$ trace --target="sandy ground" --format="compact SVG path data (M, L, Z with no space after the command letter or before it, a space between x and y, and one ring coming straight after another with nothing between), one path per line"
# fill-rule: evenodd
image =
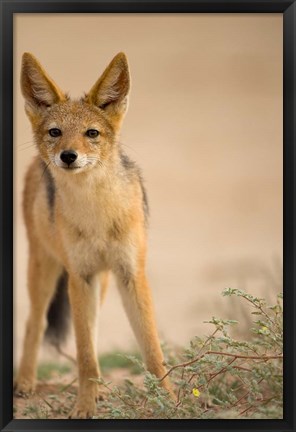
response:
M78 388L77 381L77 376L73 373L68 373L61 376L57 374L53 375L49 380L43 381L39 381L36 387L34 394L26 397L20 397L14 396L13 406L14 408L14 418L21 419L67 419L75 403ZM133 383L138 386L143 386L143 379L141 376L131 375L127 369L119 368L104 376L104 379L109 382L112 381L110 388L114 385L120 385L126 379L132 379ZM102 387L100 394L97 413L103 412L100 407L100 401L105 399L109 390Z
M226 286L241 288L270 297L282 284L282 16L278 14L223 15L141 16L91 15L87 16L35 15L26 14L15 17L15 266L14 282L15 363L19 362L26 318L29 308L26 290L27 242L21 211L21 196L25 172L34 152L30 127L24 112L19 80L21 54L25 51L33 52L59 85L75 96L90 88L109 61L120 50L127 52L133 77L132 96L121 139L128 154L142 166L151 209L147 271L153 293L158 325L162 339L174 344L187 344L193 336L207 333L208 327L202 322L215 315L234 319L237 313L235 305L219 295ZM99 352L134 347L135 341L113 282L100 314L98 342ZM71 354L75 352L73 335L66 348ZM41 358L51 355L42 349ZM113 38L106 38L111 29Z

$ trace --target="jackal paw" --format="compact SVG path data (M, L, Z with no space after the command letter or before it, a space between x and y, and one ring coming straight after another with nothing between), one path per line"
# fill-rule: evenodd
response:
M86 398L86 399L78 401L69 416L69 418L74 419L87 419L91 418L95 415L96 411L96 403L95 399Z
M17 380L14 384L14 392L15 396L20 397L29 397L33 392L34 394L35 387L35 383L30 380L22 379L24 380Z

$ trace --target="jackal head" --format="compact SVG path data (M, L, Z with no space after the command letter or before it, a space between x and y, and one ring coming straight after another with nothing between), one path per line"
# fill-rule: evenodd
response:
M29 53L24 53L22 61L21 84L22 92L25 99L25 110L31 122L35 139L41 158L51 169L66 172L79 173L87 171L95 167L100 167L112 162L118 152L117 140L123 118L127 110L130 85L130 77L127 59L124 53L117 54L87 94L79 100L71 100L55 83L48 75L34 56Z

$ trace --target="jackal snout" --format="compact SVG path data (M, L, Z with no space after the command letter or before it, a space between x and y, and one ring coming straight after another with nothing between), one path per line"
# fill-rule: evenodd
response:
M60 158L64 164L65 163L68 167L74 162L75 162L78 156L77 152L76 151L71 149L72 150L65 150L61 152L60 157Z

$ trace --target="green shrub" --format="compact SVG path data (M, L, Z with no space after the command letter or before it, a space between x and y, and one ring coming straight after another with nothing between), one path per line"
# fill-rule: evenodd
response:
M142 370L134 361L129 358L129 355L122 353L114 352L103 354L99 357L99 363L103 374L107 373L115 369L122 368L129 369L131 374L135 375L140 374ZM136 352L133 357L140 358L140 355Z
M39 380L49 380L54 374L63 375L69 372L71 369L70 365L66 364L53 363L47 362L48 363L43 363L39 365L37 373L38 379Z
M160 385L160 380L145 370L143 365L137 357L127 356L144 375L144 388L135 385L127 379L122 386L115 386L101 379L95 381L107 390L107 398L98 405L98 412L95 418L128 419L185 419L191 418L202 419L243 418L278 419L282 418L283 396L283 373L282 369L283 351L282 295L278 295L276 305L268 306L264 299L255 297L240 290L228 288L222 292L223 296L236 296L251 304L253 321L249 336L243 340L236 340L231 335L230 327L239 325L237 321L213 318L207 322L213 325L213 332L206 338L194 337L188 349L175 353L166 353L166 366L178 399L174 402Z

